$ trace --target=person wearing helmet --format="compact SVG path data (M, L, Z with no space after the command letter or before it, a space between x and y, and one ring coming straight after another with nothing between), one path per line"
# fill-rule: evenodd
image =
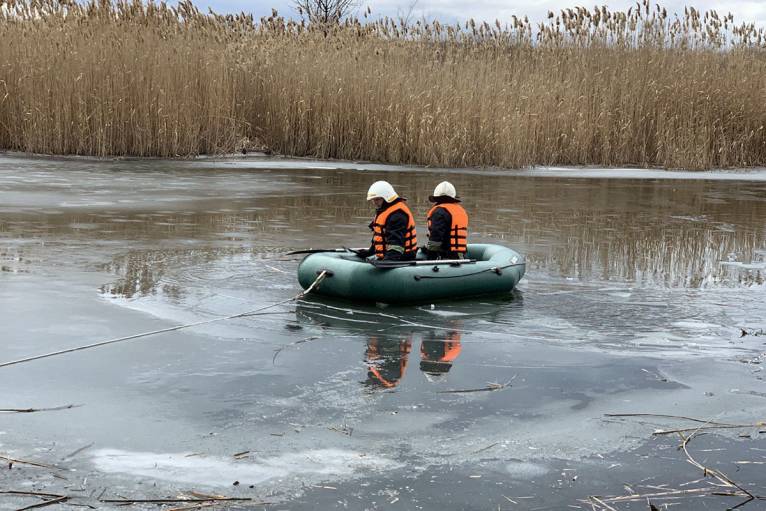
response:
M369 226L373 233L370 249L356 252L361 257L375 256L378 260L414 260L417 250L417 239L414 218L404 198L399 197L392 186L387 181L377 181L371 185L368 191L367 198L374 206L376 211L375 217Z
M468 215L460 203L460 199L457 195L455 187L449 181L443 181L437 185L429 200L435 204L429 211L427 215L428 239L425 249L426 256L430 259L454 259L463 258L467 250L468 220Z

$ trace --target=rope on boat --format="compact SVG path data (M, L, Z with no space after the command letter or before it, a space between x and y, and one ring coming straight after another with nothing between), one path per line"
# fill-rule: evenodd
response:
M169 332L231 319L256 315L268 309L301 299L307 295L317 287L324 279L327 275L327 271L322 271L310 286L293 297L288 299L249 311L229 316L215 318L207 320L146 332L131 335L102 341L82 346L70 348L49 353L25 358L9 362L0 363L0 368L64 354L117 343L130 340L147 337L152 335Z
M503 270L512 267L518 266L522 266L526 265L526 261L521 263L517 263L501 266L497 266L485 269L470 273L465 274L440 276L434 275L417 275L414 277L416 281L427 279L440 279L461 278L475 275L487 272L492 272L501 275Z

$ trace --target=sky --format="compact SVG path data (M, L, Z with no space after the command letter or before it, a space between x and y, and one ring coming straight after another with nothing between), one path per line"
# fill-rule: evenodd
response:
M533 21L542 21L549 11L557 12L563 8L584 5L591 9L596 5L606 5L611 10L626 10L631 6L635 5L635 1L623 0L587 0L407 0L358 0L359 12L369 6L374 17L391 16L405 16L411 12L413 18L437 19L448 22L471 19L493 22L496 18L503 22L510 20L511 15L526 16ZM766 27L766 0L666 0L658 2L670 12L683 14L684 5L690 5L702 11L713 9L723 16L730 12L734 14L736 23L753 22L762 27ZM257 17L270 15L272 8L276 8L280 14L289 17L295 17L296 13L291 0L193 0L198 7L206 9L210 7L215 11L221 13L234 13L242 11L253 13Z

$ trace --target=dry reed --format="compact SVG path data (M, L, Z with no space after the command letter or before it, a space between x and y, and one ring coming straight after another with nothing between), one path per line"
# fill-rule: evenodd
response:
M102 0L80 5L71 0L5 0L0 11L0 148L43 153L92 155L181 156L265 147L282 154L446 166L490 166L517 167L536 164L636 165L694 169L766 165L766 32L748 24L735 25L733 16L689 9L677 17L646 1L625 12L581 8L567 9L537 25L515 17L506 25L473 22L457 25L384 19L369 22L354 19L332 26L295 22L276 15L256 21L249 15L203 14L186 0L174 8L163 4Z

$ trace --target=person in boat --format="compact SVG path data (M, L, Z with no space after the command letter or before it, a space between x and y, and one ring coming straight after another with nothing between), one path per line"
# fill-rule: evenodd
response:
M468 216L465 210L460 204L461 200L457 195L455 187L449 181L443 181L437 185L429 199L434 205L427 214L428 240L424 251L427 259L464 259L467 250Z
M391 184L385 181L377 181L371 185L368 191L367 198L374 206L376 212L375 217L369 226L373 233L370 249L357 251L357 255L363 258L373 256L379 260L405 261L415 259L417 251L417 239L414 218L406 203L406 199L398 196Z

